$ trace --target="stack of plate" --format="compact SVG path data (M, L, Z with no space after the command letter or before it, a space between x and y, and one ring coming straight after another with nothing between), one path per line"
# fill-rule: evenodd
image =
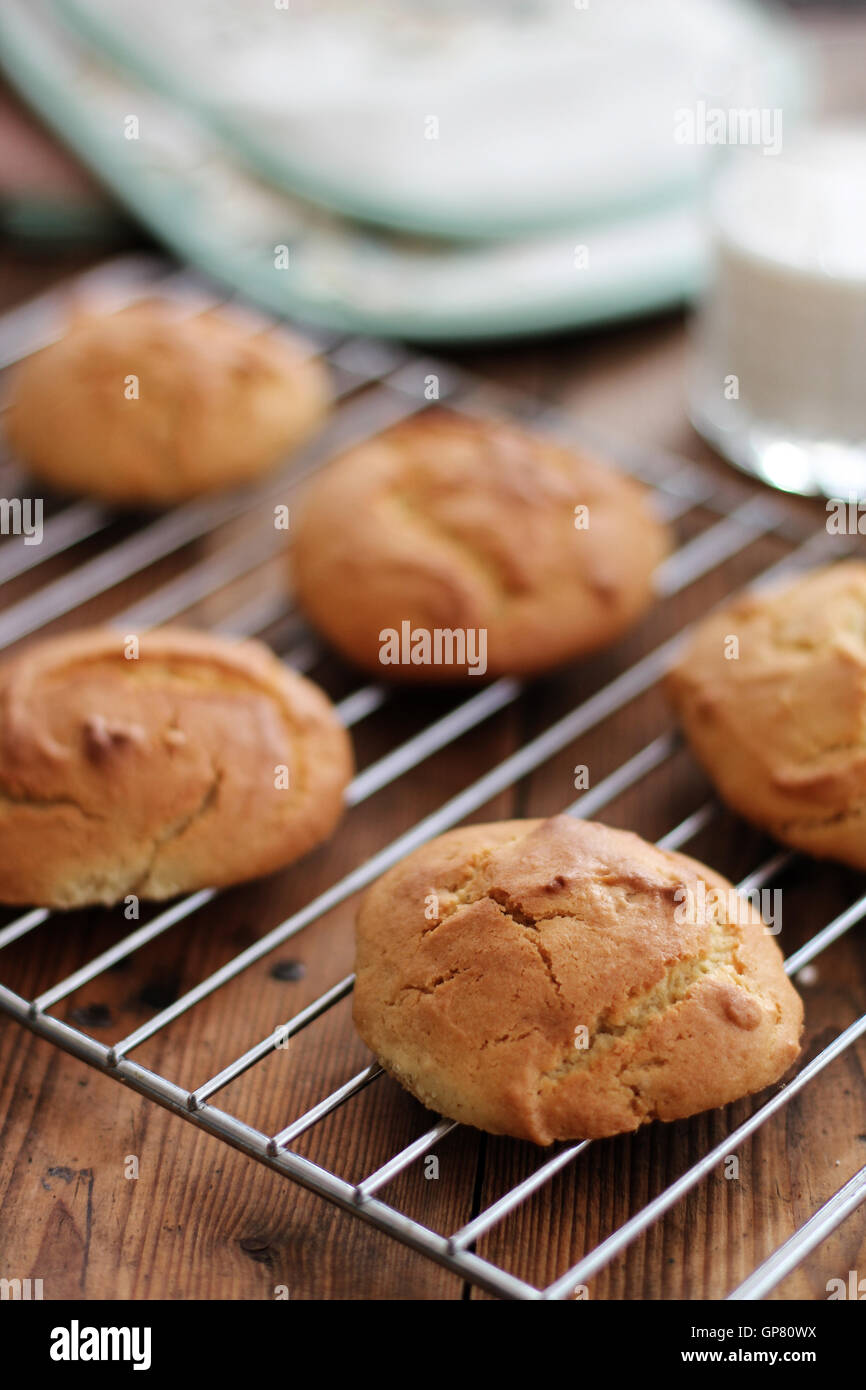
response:
M6 0L0 24L7 73L39 111L162 240L207 271L275 309L333 327L428 340L521 334L604 321L674 304L691 295L701 278L700 190L714 152L701 114L712 108L782 107L787 117L807 102L803 58L786 27L743 0L488 0L469 6L448 0L384 0L360 7L354 0L147 0Z

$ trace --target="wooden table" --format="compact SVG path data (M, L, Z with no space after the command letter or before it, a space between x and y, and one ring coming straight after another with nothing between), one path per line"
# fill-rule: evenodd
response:
M0 1276L42 1278L46 1299L271 1299L282 1285L293 1299L452 1299L481 1296L454 1277L0 1017ZM769 538L687 590L665 615L655 614L615 652L534 685L526 698L349 815L334 841L283 875L236 890L72 997L59 1011L104 1040L122 1036L571 707L587 692L782 553ZM742 1149L739 1180L714 1175L593 1281L591 1298L668 1299L723 1296L866 1161L865 1046L851 1049ZM688 428L683 409L687 337L679 315L647 323L532 345L463 354L462 361L492 378L560 402L578 418L643 443L676 448L731 477ZM634 1137L596 1143L537 1198L479 1244L479 1252L536 1284L550 1281L752 1112L753 1101L682 1123L650 1126ZM140 1061L196 1085L351 970L353 902L349 901L143 1046ZM370 1060L353 1032L347 1001L228 1089L225 1106L273 1133ZM536 1167L543 1155L529 1146L460 1129L439 1144L439 1180L428 1181L417 1163L387 1191L389 1201L438 1230L453 1230ZM364 1176L427 1127L431 1118L390 1080L381 1080L301 1140L297 1150L353 1180ZM476 819L550 813L573 800L572 766L587 762L594 782L670 723L656 695L632 707L485 807ZM120 937L117 914L60 916L4 952L2 978L29 998ZM866 1008L866 942L860 926L818 961L815 982L806 988L808 1058ZM618 800L607 819L656 837L699 804L707 786L684 752L667 771ZM790 951L864 889L861 877L801 861L784 885L793 904L783 943ZM866 1210L862 1209L778 1289L778 1297L824 1299L828 1279L866 1268ZM737 819L723 814L692 848L732 875L752 868L771 846ZM439 697L416 694L389 717L360 724L355 742L362 767L439 710ZM11 305L82 264L87 256L42 260L10 252L0 261L0 305ZM129 602L139 590L134 583L87 607L88 620ZM329 661L323 675L335 689L352 689L351 674ZM790 508L821 524L822 504L790 500Z

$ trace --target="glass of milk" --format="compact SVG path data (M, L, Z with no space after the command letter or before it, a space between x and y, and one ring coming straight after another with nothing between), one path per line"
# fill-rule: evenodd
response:
M861 104L836 102L812 118L782 124L780 140L723 149L709 196L709 268L707 289L696 320L695 356L690 387L690 415L695 426L726 458L772 485L791 492L866 499L866 95ZM821 57L832 75L835 46L828 45Z

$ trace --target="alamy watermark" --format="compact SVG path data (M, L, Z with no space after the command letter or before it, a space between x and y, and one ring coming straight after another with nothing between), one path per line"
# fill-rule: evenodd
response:
M5 1278L0 1278L0 1301L20 1301L43 1300L43 1279L19 1278Z
M829 1301L847 1300L862 1301L866 1300L866 1278L861 1278L858 1270L849 1270L847 1274L847 1280L838 1277L829 1279L825 1285Z
M826 529L829 535L866 535L866 502L852 493L847 499L839 498L829 498L826 503L827 518Z
M724 922L747 926L752 920L752 910L759 912L770 935L776 935L782 930L782 889L756 888L742 894L733 887L727 889L709 888L703 880L698 880L696 889L683 885L677 888L674 894L674 920L680 925L707 925L719 920L719 913L723 915Z
M781 108L736 107L726 108L710 105L701 98L693 107L678 108L674 113L674 140L680 145L741 146L753 146L761 148L764 155L776 156L781 152L783 135L783 114Z
M43 500L39 498L0 498L0 534L7 535L23 536L25 545L40 545L43 538Z
M150 1327L113 1326L109 1327L82 1325L74 1318L68 1326L59 1325L52 1329L49 1356L54 1361L76 1362L100 1361L131 1362L133 1371L148 1370L151 1365L152 1331Z
M483 628L413 628L409 620L403 620L399 629L387 628L379 632L379 662L384 665L431 665L454 666L467 669L469 676L483 676L487 669L487 630Z

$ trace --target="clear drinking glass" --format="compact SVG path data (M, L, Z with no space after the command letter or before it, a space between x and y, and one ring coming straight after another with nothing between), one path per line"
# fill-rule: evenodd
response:
M754 139L720 145L707 197L709 257L707 287L696 316L689 404L691 419L700 433L732 462L774 486L791 492L866 499L866 81L866 33L861 41L827 39L813 46L811 114L783 107L752 120Z

